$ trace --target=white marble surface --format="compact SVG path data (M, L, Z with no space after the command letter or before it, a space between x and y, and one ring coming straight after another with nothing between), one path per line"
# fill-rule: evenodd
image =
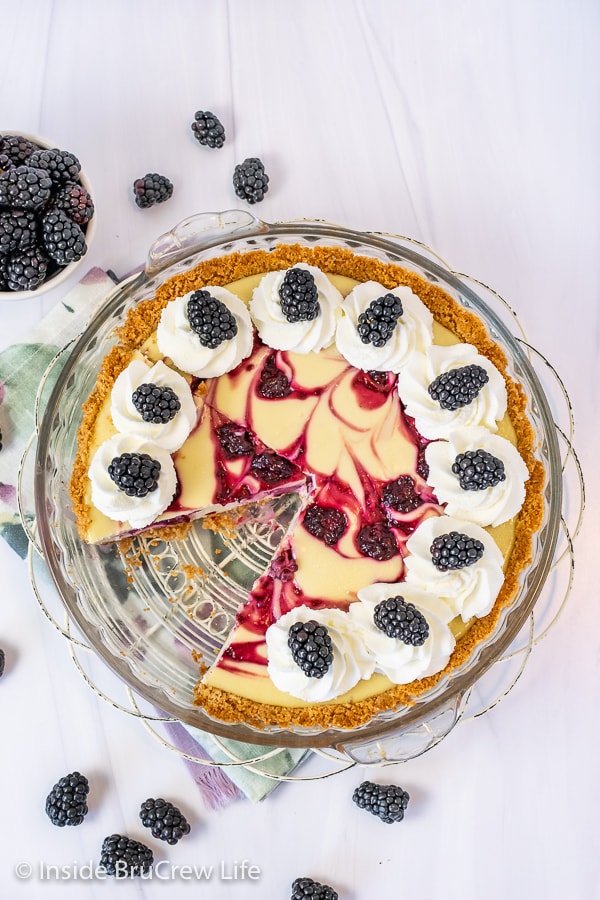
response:
M93 900L116 888L79 874L77 886L40 878L40 865L66 865L68 873L97 858L101 840L115 830L143 837L136 819L139 800L160 793L179 800L193 823L193 835L163 853L173 866L213 865L210 883L174 877L118 885L120 897L190 897L199 889L213 900L289 897L291 880L302 873L331 884L344 900L400 896L449 900L600 898L600 864L597 849L600 641L596 548L600 483L597 470L600 252L599 6L594 0L430 0L418 3L401 0L262 0L177 0L169 4L115 0L83 4L74 0L1 0L0 129L38 133L79 154L95 190L98 230L87 262L122 274L142 262L152 239L192 213L238 206L230 181L233 165L245 156L261 155L271 177L271 190L256 212L267 221L304 217L324 218L353 227L407 234L432 246L456 268L490 284L512 304L537 347L551 359L566 383L575 410L576 442L587 479L588 513L576 547L576 582L564 617L534 652L516 689L485 717L461 724L437 749L373 777L400 781L413 797L403 824L386 826L351 805L350 792L369 773L357 768L323 781L283 785L262 805L240 801L217 813L204 808L182 762L159 745L137 721L107 705L87 688L74 668L64 640L42 616L32 595L25 566L5 544L0 545L3 588L0 610L0 643L8 649L8 670L0 683L1 737L0 896ZM93 810L80 828L60 831L47 821L42 803L54 779L76 767L95 778ZM0 304L0 348L18 340L66 293L63 287L32 301ZM167 173L176 185L172 201L148 211L136 209L130 183L148 170ZM224 150L212 153L196 145L188 126L199 107L220 113L229 134ZM245 859L262 870L257 881L230 878L233 862ZM34 874L21 882L14 873L17 862L31 863Z

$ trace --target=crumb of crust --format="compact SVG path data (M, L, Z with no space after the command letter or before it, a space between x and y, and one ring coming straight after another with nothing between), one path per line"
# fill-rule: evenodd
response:
M213 513L205 517L201 520L202 528L210 531L216 534L230 538L235 536L236 532L236 528L239 522L240 514L236 514L228 512L222 512L220 513Z

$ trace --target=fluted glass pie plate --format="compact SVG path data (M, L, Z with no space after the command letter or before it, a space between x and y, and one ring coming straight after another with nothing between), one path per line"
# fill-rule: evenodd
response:
M393 235L357 232L325 222L301 220L267 224L241 210L188 218L153 244L144 270L114 289L69 353L44 410L38 436L34 482L35 508L40 545L58 592L68 612L99 656L141 697L182 722L221 736L277 746L335 747L360 758L391 739L428 732L436 742L457 722L465 694L510 645L535 605L551 568L560 524L562 496L562 469L556 430L547 400L524 346L511 332L511 313L500 304L494 309L475 292L468 279L453 274L434 253L413 241ZM355 253L399 264L438 284L459 303L479 315L509 360L509 374L523 386L536 439L535 453L546 471L543 524L533 540L533 559L522 575L519 594L501 616L495 629L466 662L409 706L380 713L357 729L256 728L244 722L229 724L214 720L192 703L200 653L204 664L214 660L255 577L264 571L299 501L294 495L276 499L268 506L250 505L235 535L217 535L196 522L183 540L171 541L138 537L124 545L91 546L80 541L70 501L69 486L83 402L93 390L102 360L116 341L115 330L135 303L152 296L164 281L206 259L238 251L267 250L280 243L345 247Z

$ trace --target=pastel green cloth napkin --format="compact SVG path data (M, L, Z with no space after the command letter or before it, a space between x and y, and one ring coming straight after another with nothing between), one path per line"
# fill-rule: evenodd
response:
M0 453L0 534L23 559L28 555L28 539L19 512L17 497L17 476L23 454L35 427L35 404L39 386L49 364L59 352L83 331L87 323L116 283L105 271L94 267L21 343L15 344L0 353L0 430L2 434L2 449ZM278 784L277 776L288 776L311 751L299 750L280 750L276 755L256 765L276 777L268 778L241 766L222 768L206 766L186 760L194 778L208 803L214 806L222 805L239 796L238 790L253 801L263 800ZM169 723L166 728L173 745L189 756L213 759L217 762L229 762L224 746L239 760L246 760L261 756L273 748L221 739L217 741L208 734L179 723ZM31 491L23 490L22 495L26 507L23 511L24 518L30 523L35 519ZM44 397L50 391L61 369L60 357L53 367L44 389Z

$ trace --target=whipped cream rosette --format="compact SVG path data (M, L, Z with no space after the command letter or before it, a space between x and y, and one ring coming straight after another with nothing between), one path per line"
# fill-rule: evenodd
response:
M405 583L392 584L386 583L375 583L358 591L358 601L350 604L349 615L362 633L364 643L375 659L375 671L386 675L393 684L408 684L414 680L427 677L441 671L446 665L455 646L455 639L447 623L447 607L441 600L419 588ZM413 604L426 620L429 634L421 645L416 646L399 638L391 637L375 623L374 615L378 605L389 599L399 597L408 603Z
M355 286L344 300L342 316L337 325L335 339L337 349L352 366L367 371L390 371L397 374L415 352L423 353L432 344L433 316L421 300L406 286L400 286L388 291L380 283L369 281ZM401 313L389 337L381 347L370 341L363 341L359 332L359 318L366 313L372 303L390 295L396 298L401 302Z
M139 436L120 433L102 443L92 458L88 474L91 482L92 502L94 506L110 519L120 522L127 522L135 529L150 525L170 504L175 494L177 486L177 475L171 456L166 450L151 442L140 442ZM123 454L131 454L135 457L145 453L154 461L160 464L160 471L156 486L143 496L131 496L118 486L108 473L111 462Z
M491 361L477 351L472 345L460 343L448 346L431 345L424 353L416 353L398 375L398 390L408 415L414 418L416 428L423 437L430 439L446 437L458 427L479 425L495 432L507 409L507 393L503 376ZM471 401L455 409L444 408L429 392L429 387L439 376L470 366L482 367L487 375L487 381Z
M273 349L291 351L301 354L318 351L332 344L338 319L341 315L342 295L321 270L304 263L299 263L291 269L271 272L264 276L253 292L249 307L251 316L257 328L261 340ZM283 311L280 292L287 274L294 270L299 270L309 273L314 281L318 303L318 312L313 318L290 322Z
M135 359L119 374L112 389L110 413L114 425L117 431L134 435L143 440L150 441L171 453L180 448L192 430L197 420L197 409L188 383L183 376L159 361L152 366L140 359ZM180 407L170 420L162 422L145 421L134 401L134 394L143 384L149 384L160 389L169 389L175 394Z
M439 598L447 609L447 623L459 615L465 623L472 618L486 616L492 608L504 581L502 553L492 537L481 526L446 515L426 519L408 540L406 544L407 555L404 560L406 572L405 580L407 584L415 586ZM442 570L435 565L432 558L432 545L435 539L452 534L465 535L470 539L480 542L483 547L481 558L457 568Z
M183 372L201 378L217 377L233 369L250 354L253 344L253 327L247 307L235 294L220 286L207 286L196 291L192 291L169 302L162 312L156 335L158 347L163 355L171 359L175 366ZM235 320L236 332L234 336L220 341L217 346L206 346L202 341L200 335L192 326L188 312L189 301L196 295L207 291L211 298L222 304Z
M528 469L515 446L500 435L490 433L485 427L462 427L451 432L447 440L433 441L426 447L425 458L429 468L428 483L432 486L439 501L445 505L446 513L461 520L475 523L483 527L500 525L515 516L520 510L525 498L525 484L529 477ZM461 478L452 469L458 457L478 450L485 451L502 464L504 477L495 484L482 488L461 486Z
M374 672L375 660L364 644L363 636L348 613L336 608L315 610L305 606L299 606L286 613L266 630L266 639L269 676L278 689L297 698L311 702L332 700L349 690L362 679L368 679ZM296 622L313 620L326 627L332 643L333 660L323 677L311 677L305 674L294 659L288 643L289 630Z

